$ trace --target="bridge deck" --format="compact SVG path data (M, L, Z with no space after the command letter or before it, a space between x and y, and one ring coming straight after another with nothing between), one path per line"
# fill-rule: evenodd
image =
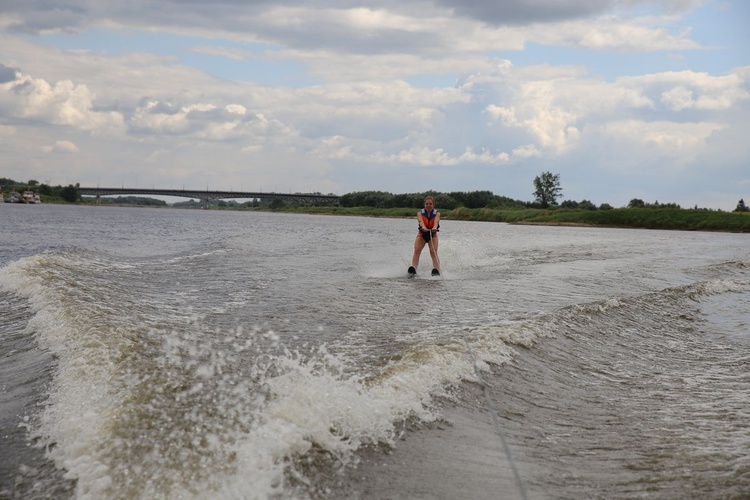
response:
M305 203L337 203L340 197L336 195L326 195L315 193L288 193L229 191L207 191L145 188L132 188L84 187L77 187L79 194L89 196L134 195L169 196L189 198L204 200L229 199L281 199L299 201Z

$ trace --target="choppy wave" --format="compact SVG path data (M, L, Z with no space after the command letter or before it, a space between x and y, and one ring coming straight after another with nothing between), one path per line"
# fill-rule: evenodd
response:
M505 424L516 439L515 445L522 462L565 464L527 470L527 479L536 493L555 491L558 498L604 497L609 498L740 498L750 489L747 433L741 430L750 415L750 352L719 327L706 320L702 302L719 294L728 303L748 295L750 282L742 266L723 266L741 270L733 275L636 296L606 299L598 302L571 306L524 321L540 340L522 356L516 356L513 365L497 372L492 388L506 417ZM503 329L485 325L480 329L486 336Z
M357 461L357 451L369 444L393 446L406 419L430 421L440 418L439 397L450 397L462 382L476 383L476 374L463 342L471 346L480 370L495 374L492 384L508 413L527 416L515 422L521 435L545 429L533 447L517 443L523 456L530 459L555 452L586 465L585 450L612 448L611 433L591 432L582 440L569 439L572 428L616 427L637 445L628 445L624 436L615 440L625 450L617 463L633 469L632 481L679 482L679 467L713 471L712 480L726 480L739 491L749 485L745 442L736 442L737 430L748 417L747 384L748 355L707 334L694 303L713 295L747 294L749 282L744 264L730 263L720 269L725 276L637 296L613 297L548 312L478 324L445 326L454 335L422 335L384 363L362 366L345 354L320 346L305 351L289 345L271 329L256 325L240 325L219 330L179 297L165 298L149 287L156 268L180 264L184 258L154 263L123 262L80 251L53 251L19 260L0 270L0 291L24 297L32 310L25 333L57 360L45 407L30 421L30 434L75 484L78 498L229 497L316 496L315 468L330 467L341 471ZM638 459L662 463L666 476L655 479L638 475ZM502 369L510 361L527 363L537 376L504 378ZM537 482L555 489L568 479L553 474ZM639 422L629 427L615 417L624 408ZM676 400L675 405L653 406L653 399ZM723 472L711 457L718 453L727 467ZM701 429L693 434L679 431L685 425ZM670 465L671 456L693 457ZM553 408L555 424L544 423ZM633 495L647 492L634 486Z
M44 411L36 417L32 434L56 464L77 481L76 496L82 498L213 496L217 491L230 496L266 497L283 492L288 482L306 484L303 456L323 454L342 468L354 459L352 453L366 443L392 444L400 421L410 418L435 420L432 397L462 378L473 378L459 346L417 346L378 373L358 372L322 347L306 355L285 349L276 333L256 327L223 331L207 328L200 316L167 304L154 304L148 292L133 294L123 283L132 283L137 264L112 263L84 252L52 252L23 259L0 271L1 288L26 297L34 310L26 330L43 349L56 355L56 371Z

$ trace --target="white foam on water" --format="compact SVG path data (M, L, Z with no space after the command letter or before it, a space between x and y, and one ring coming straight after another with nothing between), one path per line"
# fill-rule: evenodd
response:
M74 290L88 285L70 278L90 266L106 266L70 255L43 255L27 258L0 270L0 286L28 298L34 314L28 328L43 349L56 354L57 370L44 408L32 431L55 464L76 480L77 498L112 498L138 496L178 496L202 498L214 496L261 498L282 494L288 473L304 483L304 473L295 469L294 460L314 450L323 451L342 465L352 462L354 451L369 443L394 444L398 423L410 418L431 421L438 417L432 399L462 380L474 380L473 368L460 344L429 345L413 348L378 373L363 374L341 355L333 355L323 348L309 355L288 352L272 355L251 352L260 338L278 340L272 332L238 330L217 341L220 332L203 332L196 317L184 330L155 330L139 323L148 314L130 318L127 308L89 302L86 294L96 294L96 290ZM500 363L509 356L493 333L472 333L485 368L487 362ZM243 353L259 354L254 365L242 371ZM140 352L143 342L159 345L157 355ZM169 325L168 315L153 320ZM121 488L127 477L129 490ZM139 454L130 448L147 450Z
M57 372L37 428L34 433L48 449L48 455L61 468L69 471L69 476L79 478L78 494L82 498L102 490L108 483L107 465L98 458L96 448L90 444L106 437L106 419L101 418L103 413L114 410L117 403L109 393L108 381L111 371L111 351L107 345L71 327L74 312L66 310L51 284L34 273L42 267L49 268L59 263L49 256L39 255L20 260L0 270L0 284L5 290L27 297L34 313L26 330L34 334L40 347L55 354L57 358Z
M623 306L617 298L563 310L547 324L544 317L459 328L453 336L433 331L420 331L401 354L379 370L366 373L350 359L322 348L307 354L284 351L275 333L255 328L230 332L208 331L201 327L201 318L193 317L179 325L170 323L169 311L152 319L157 326L140 324L145 316L131 317L126 307L86 303L85 282L77 283L72 277L90 266L106 267L106 263L80 262L75 255L42 255L24 259L0 270L0 287L27 297L35 314L28 327L43 348L57 356L57 369L46 405L34 430L56 465L77 480L77 498L162 497L208 498L216 496L258 498L291 495L286 489L290 475L303 485L308 479L298 463L321 452L343 466L355 460L354 452L367 443L395 444L399 423L410 418L428 421L438 418L434 401L437 396L450 396L450 388L462 381L475 381L474 362L481 371L506 362L514 355L514 345L531 346L541 337L554 334L555 321L566 321L566 315L597 314ZM696 284L678 293L710 294L743 291L743 284L726 280ZM470 258L456 267L463 270L472 266ZM476 358L470 359L464 341L470 346Z
M474 271L482 269L496 269L508 264L512 259L507 255L499 251L477 245L469 239L450 235L441 236L438 250L438 254L443 275L446 280L451 280L465 275L470 271ZM394 251L386 255L371 256L370 262L363 263L360 272L364 276L372 278L398 278L405 277L407 268L411 265L413 249L411 245L398 253ZM432 265L429 249L426 245L420 256L418 274L424 276L429 276Z
M260 486L247 484L247 474L260 468L274 472L276 477L267 476L264 492L276 491L274 485L281 481L282 461L296 455L303 455L316 447L332 455L342 465L351 463L355 451L365 444L383 443L394 445L398 423L410 418L433 422L439 415L434 406L435 396L451 397L448 389L463 380L476 381L476 374L464 346L457 342L439 345L426 344L407 350L400 359L391 362L376 376L364 380L360 375L347 375L347 365L341 359L321 349L316 357L307 359L293 354L274 360L284 373L264 380L263 384L269 388L269 397L258 423L249 434L238 440L237 450L238 462L236 478L225 482L221 491L231 496L252 494ZM467 331L468 340L477 354L480 369L487 370L490 364L500 364L512 357L512 351L502 340L525 343L532 342L534 333L530 330L518 334L510 323L479 331Z

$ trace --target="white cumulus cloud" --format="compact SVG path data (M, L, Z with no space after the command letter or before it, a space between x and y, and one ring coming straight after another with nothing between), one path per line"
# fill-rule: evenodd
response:
M35 78L19 72L16 79L0 84L0 112L10 117L46 122L52 124L69 126L81 130L98 134L114 134L123 132L123 115L114 111L97 111L94 106L95 94L85 85L78 85L69 80L50 83L41 78Z
M53 152L72 153L76 153L80 151L78 146L72 142L65 140L60 140L51 145L45 146L42 148L44 152L49 153Z

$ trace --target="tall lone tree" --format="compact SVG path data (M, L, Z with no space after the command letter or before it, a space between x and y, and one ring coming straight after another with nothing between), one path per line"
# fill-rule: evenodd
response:
M536 197L536 201L540 204L542 208L546 208L557 205L557 199L562 193L562 189L560 186L560 175L549 172L543 172L541 175L536 177L533 182L535 187L534 196Z
M740 199L736 207L735 212L746 212L750 211L750 208L747 207L744 201L744 199Z

